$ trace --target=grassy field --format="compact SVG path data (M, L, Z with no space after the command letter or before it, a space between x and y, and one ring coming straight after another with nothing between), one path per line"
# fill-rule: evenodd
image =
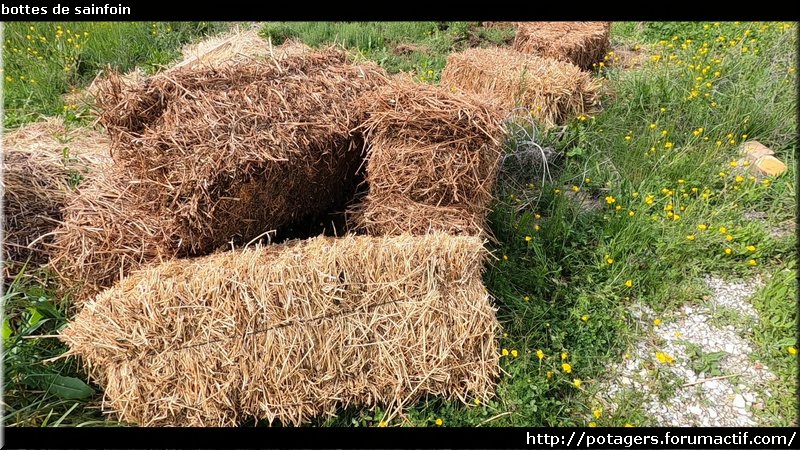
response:
M796 425L797 341L795 198L797 130L796 24L776 23L615 23L611 31L614 50L596 70L604 80L603 111L592 117L578 117L564 127L545 131L523 125L508 142L508 152L525 150L529 137L560 154L550 165L551 179L542 178L541 170L519 171L499 188L491 219L496 261L486 268L485 282L496 299L503 328L503 375L493 399L476 399L471 405L432 399L409 408L405 421L396 420L387 425L446 426L655 425L632 394L610 415L598 401L607 367L620 361L641 332L630 316L630 305L644 304L661 314L698 301L705 291L700 276L711 273L726 279L749 278L760 273L768 282L755 296L754 305L763 318L751 332L758 358L768 364L780 379L760 418L764 425ZM77 115L61 97L71 89L85 86L106 63L127 70L137 65L151 72L174 57L179 44L220 26L213 24L38 24L6 24L4 46L5 128L38 119L42 115ZM44 273L34 283L22 278L8 287L3 300L5 424L35 426L110 425L99 411L100 394L88 384L76 361L67 358L44 362L66 351L52 336L66 321ZM262 34L278 42L293 37L316 47L337 42L393 71L409 71L421 82L437 83L448 52L468 46L507 42L513 32L485 29L470 23L297 23L264 24ZM771 147L790 169L776 179L753 180L736 161L741 141L754 138ZM381 424L384 412L350 409L317 425L372 426ZM626 69L632 55L639 56L641 63ZM749 220L747 213L763 213L764 220Z

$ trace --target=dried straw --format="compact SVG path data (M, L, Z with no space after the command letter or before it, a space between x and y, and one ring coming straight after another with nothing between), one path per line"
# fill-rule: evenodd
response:
M100 289L111 285L123 275L151 261L202 254L247 243L265 233L327 211L351 198L355 190L364 147L360 137L350 132L364 117L353 111L357 95L385 81L383 73L376 65L351 65L340 51L331 50L288 57L268 64L246 61L215 68L196 66L154 76L134 85L112 76L98 100L104 108L101 119L111 134L115 170L85 186L76 200L66 208L64 224L56 230L53 267L62 279L62 284L77 291L74 301L78 305Z
M166 71L196 66L217 67L252 60L274 59L279 61L291 56L301 55L310 51L310 47L300 42L288 40L279 46L272 46L270 41L263 39L256 30L243 30L238 27L228 32L213 36L199 42L186 46L182 51L182 60L170 67Z
M102 110L100 120L112 136L112 154L116 163L129 169L140 179L153 182L148 186L161 190L182 228L181 235L192 253L205 253L230 241L245 242L266 231L323 212L352 195L361 158L362 144L351 132L363 118L354 107L356 96L386 82L384 71L372 64L351 65L342 52L332 49L265 63L249 61L215 68L199 67L155 75L140 86L127 86L111 77L109 87L97 98Z
M571 117L594 112L599 104L599 85L590 75L571 63L521 53L511 49L499 48L475 48L450 55L442 75L442 84L483 96L496 96L508 113L517 107L523 107L529 110L535 118L547 127L563 123Z
M34 264L41 264L48 260L44 245L52 239L48 235L57 225L62 216L61 209L73 194L74 187L80 180L100 167L105 167L111 162L108 153L109 142L106 137L89 128L69 128L59 118L50 118L40 122L27 125L3 134L3 177L0 183L4 204L3 225L5 234L3 244L5 262L23 263L29 260Z
M585 70L592 70L592 64L602 61L609 47L610 22L519 22L513 48L519 51L549 58L570 62Z
M50 267L59 278L64 294L71 294L73 308L77 310L90 298L106 287L111 286L125 274L150 262L169 259L178 255L182 247L177 225L167 209L160 205L157 198L146 196L154 191L131 178L131 174L116 166L110 166L105 171L98 173L79 187L78 192L63 208L63 221L53 233L54 237L49 249L51 256Z
M480 275L485 254L480 238L434 234L425 236L317 238L188 260L177 260L137 272L91 301L60 335L70 347L69 354L81 356L91 375L105 388L104 409L116 413L121 420L147 426L234 426L248 417L298 425L321 415L335 415L339 407L383 405L392 416L402 407L428 394L465 400L490 397L499 371L496 342L499 326Z
M360 104L369 116L359 129L363 131L368 148L366 178L370 188L365 204L355 208L351 216L357 218L355 226L380 235L412 230L401 224L418 224L413 231L432 228L450 231L457 229L472 230L473 217L486 215L500 157L500 146L503 130L496 105L470 95L452 93L438 86L424 85L394 78L387 86L362 96ZM440 223L431 219L437 216L452 216L454 209L463 210L462 218L457 221L472 224L451 226L447 220ZM440 214L432 212L431 207L444 207Z

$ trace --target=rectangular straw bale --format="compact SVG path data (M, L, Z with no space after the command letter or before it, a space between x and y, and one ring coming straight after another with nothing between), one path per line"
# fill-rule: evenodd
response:
M584 70L591 70L593 64L602 61L608 50L609 45L610 22L518 22L513 48L521 52L534 54L542 57L556 59L573 63Z
M350 133L363 118L353 106L357 96L385 83L384 71L372 63L351 64L344 53L331 49L290 56L280 61L245 61L218 67L197 66L155 75L143 83L131 86L112 79L98 97L101 123L110 131L114 162L131 170L138 179L153 181L149 186L161 190L183 230L184 243L194 253L205 253L232 240L243 244L264 232L297 220L324 212L351 196L355 189L356 175L361 163L362 141Z
M496 96L508 112L517 107L523 107L529 110L535 118L546 126L552 126L563 123L571 117L593 112L599 103L598 89L600 85L592 79L591 75L571 63L518 52L512 49L500 48L475 48L456 53L449 54L441 81L444 86L452 87L483 96Z
M108 138L93 129L82 127L66 127L61 118L48 118L43 121L29 124L5 133L3 137L3 176L0 182L3 194L3 254L5 262L42 264L47 261L46 244L52 240L50 233L55 229L62 217L61 209L74 194L74 188L83 177L87 177L99 167L105 167L110 163Z
M250 417L298 425L322 415L333 415L343 406L373 407L381 404L392 415L406 405L428 394L469 402L490 397L499 371L497 345L498 326L491 300L480 279L485 252L481 238L432 234L423 236L316 238L187 260L176 260L136 272L91 300L62 333L60 338L70 346L69 354L80 356L91 374L105 389L103 409L115 412L121 420L145 426L233 426Z
M53 232L53 241L47 246L50 257L49 266L60 279L63 292L71 294L73 306L80 307L89 298L105 287L110 286L128 272L139 268L149 262L178 256L180 245L177 226L166 210L159 210L160 199L146 196L155 192L132 180L124 169L111 165L81 185L72 199L63 206L63 221Z
M367 145L366 179L369 185L367 208L382 208L391 198L402 203L422 205L422 208L407 208L396 218L406 223L425 220L424 214L427 207L462 208L466 217L486 213L489 204L499 162L503 129L497 106L472 95L454 93L437 86L414 83L404 79L392 79L387 86L363 96L360 102L368 117L360 128L364 132ZM364 218L375 217L374 211L365 211ZM390 224L388 229L398 229Z

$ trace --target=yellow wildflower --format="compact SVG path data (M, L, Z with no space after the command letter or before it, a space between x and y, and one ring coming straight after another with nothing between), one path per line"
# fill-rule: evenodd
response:
M507 349L503 348L501 352L502 356L507 356L509 355L509 351Z
M699 230L704 231L707 229L707 225L705 224L699 224L697 227Z
M606 196L605 199L606 203L610 205L616 202L616 199L612 196Z
M725 247L724 252L727 255L731 255L732 253L732 249L730 248L726 248Z
M540 349L539 348L536 352L536 355L540 361L541 360L545 357L543 356L545 356L543 351Z
M563 363L562 366L562 370L566 373L571 373L572 369L572 366L568 363Z
M435 420L435 424L438 426L442 426L443 424L443 419L439 418L438 418Z
M752 259L748 260L747 264L751 266L755 266L757 265L757 261L755 259Z
M515 358L518 357L519 354L517 350L516 349L512 349L510 353L511 353L511 356Z
M582 385L582 380L577 378L575 379L573 379L573 384L575 387L580 389Z
M696 240L695 239L695 236L692 234L686 236L687 240L692 241Z
M601 418L602 414L602 410L598 408L598 409L593 410L593 413L594 417L598 419Z
M568 357L568 353L564 351L565 352L561 352L561 356L560 354L562 360L566 360Z
M587 322L589 320L589 316L588 315L584 315L580 317L583 322Z
M632 287L633 283L632 279L629 279L625 281L624 285L629 288Z
M661 319L657 318L655 320L654 318L653 324L656 326L660 326L662 322Z
M795 346L791 346L787 348L788 353L793 356L794 356L797 354L797 350Z

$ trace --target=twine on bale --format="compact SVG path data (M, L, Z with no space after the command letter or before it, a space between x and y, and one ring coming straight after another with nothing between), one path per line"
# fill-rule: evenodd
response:
M543 57L556 59L573 63L584 70L591 70L593 64L602 61L608 50L609 44L610 22L518 22L513 48L521 52L533 54Z
M446 66L442 74L442 84L482 96L494 96L503 105L505 114L509 114L517 107L524 107L539 121L547 127L562 124L571 117L595 112L599 104L599 83L593 80L591 75L571 63L521 53L511 49L499 48L476 48L449 55Z
M69 355L78 355L105 391L104 409L115 412L121 420L147 426L231 426L252 418L298 425L320 416L335 415L338 408L356 405L363 407L385 406L390 418L411 402L430 394L467 401L489 398L500 369L496 340L499 328L489 296L480 279L485 252L481 238L459 237L439 233L422 236L316 238L187 260L176 260L136 272L91 300L62 333L60 338L70 346Z
M438 86L416 84L404 79L391 79L388 85L361 97L359 104L368 117L359 128L364 132L367 149L366 180L370 188L364 205L354 207L351 216L355 222L354 227L378 235L425 229L455 232L477 232L476 226L457 223L465 221L481 226L483 221L472 218L485 215L490 203L499 160L503 129L496 105L470 95L452 93ZM441 214L431 213L431 207L448 208L450 212ZM421 224L411 229L398 224ZM443 220L433 220L438 214ZM459 209L462 214L451 214ZM461 219L449 220L459 215Z
M110 164L108 153L109 140L94 130L80 127L68 128L61 119L49 118L43 121L26 125L3 134L3 177L0 183L3 193L3 226L4 232L3 249L6 271L5 276L12 276L8 269L23 263L44 264L48 259L47 245L52 239L50 234L62 218L62 208L74 194L75 186L84 178Z

